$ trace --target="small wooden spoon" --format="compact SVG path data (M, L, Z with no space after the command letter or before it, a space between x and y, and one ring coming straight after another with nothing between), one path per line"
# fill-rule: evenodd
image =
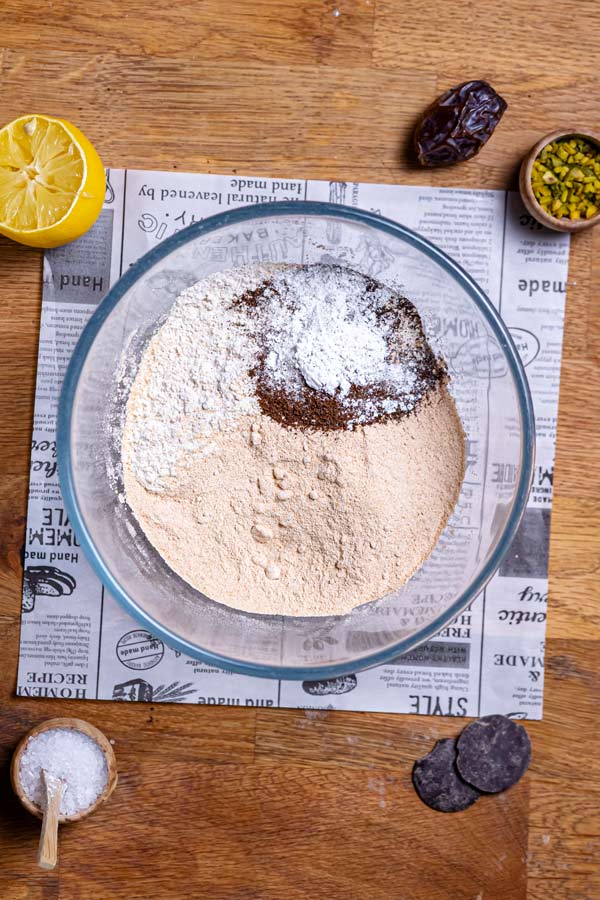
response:
M52 869L56 866L58 854L58 828L61 802L66 786L65 782L49 774L46 770L42 769L42 778L45 790L45 801L43 815L43 821L38 852L38 865L44 869Z
M78 821L88 816L107 800L117 785L118 777L116 761L112 746L106 736L92 724L78 718L62 717L45 720L33 728L21 739L12 757L10 772L13 790L25 808L37 818L43 819L42 831L38 856L38 863L43 868L53 868L56 863L57 849L57 834L58 824L68 823ZM29 740L42 732L55 729L71 729L84 733L99 745L105 756L108 772L107 785L91 806L71 815L60 815L60 805L66 785L60 779L46 778L46 772L42 769L47 795L46 810L33 803L26 794L21 783L20 772L21 757ZM53 857L54 863L49 864Z

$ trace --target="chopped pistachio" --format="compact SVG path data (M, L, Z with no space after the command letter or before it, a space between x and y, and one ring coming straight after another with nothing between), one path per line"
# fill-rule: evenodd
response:
M543 148L533 164L531 182L534 195L542 208L556 217L567 217L573 220L584 218L589 219L600 211L600 147L582 138L574 137L551 142Z

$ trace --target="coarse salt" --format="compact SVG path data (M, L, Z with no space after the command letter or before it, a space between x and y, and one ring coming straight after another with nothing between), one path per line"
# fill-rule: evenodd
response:
M108 779L108 769L104 752L95 740L78 730L66 728L57 728L40 732L29 739L20 759L19 778L25 794L32 803L43 809L45 800L45 790L42 777L42 769L54 778L64 781L66 785L60 808L60 815L69 816L87 809L95 802L107 785Z

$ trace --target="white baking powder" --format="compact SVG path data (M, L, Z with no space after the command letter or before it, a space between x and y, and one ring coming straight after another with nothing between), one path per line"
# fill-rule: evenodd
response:
M266 371L273 385L302 390L305 385L337 398L343 403L353 385L364 387L378 383L385 383L392 389L410 390L415 380L414 371L403 363L390 361L389 328L377 315L378 307L395 299L392 291L382 286L367 295L368 303L364 302L366 277L347 269L328 266L280 269L272 278L272 290L265 292L267 300L262 309L266 342L271 348L266 358ZM398 409L397 401L390 399L388 413Z
M64 781L66 785L60 808L60 815L69 816L87 809L94 803L105 788L108 780L108 770L105 755L98 743L86 734L74 729L56 728L41 732L29 739L20 760L19 777L24 791L31 802L43 809L46 794L42 778L42 769L54 778Z

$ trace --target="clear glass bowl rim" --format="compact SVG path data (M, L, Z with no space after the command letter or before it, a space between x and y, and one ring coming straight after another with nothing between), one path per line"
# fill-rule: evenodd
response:
M246 675L278 679L301 680L319 680L337 677L382 664L413 649L434 636L462 612L484 588L500 564L514 537L526 507L533 476L535 449L535 426L532 400L523 365L508 329L478 283L455 261L430 241L401 224L366 210L326 202L306 201L277 201L224 211L195 223L167 238L132 265L109 290L84 328L69 363L60 396L57 423L57 460L63 500L74 531L92 568L105 587L134 619L174 649L211 665ZM261 664L227 657L201 647L174 633L148 615L118 583L95 546L80 510L75 491L70 441L72 408L80 376L90 349L104 322L118 303L142 275L176 249L197 238L227 226L248 221L281 216L308 216L337 218L365 225L400 239L421 251L450 275L470 297L483 317L502 349L515 384L522 432L521 461L512 508L503 531L481 572L444 613L410 637L355 661L309 667L293 667Z

